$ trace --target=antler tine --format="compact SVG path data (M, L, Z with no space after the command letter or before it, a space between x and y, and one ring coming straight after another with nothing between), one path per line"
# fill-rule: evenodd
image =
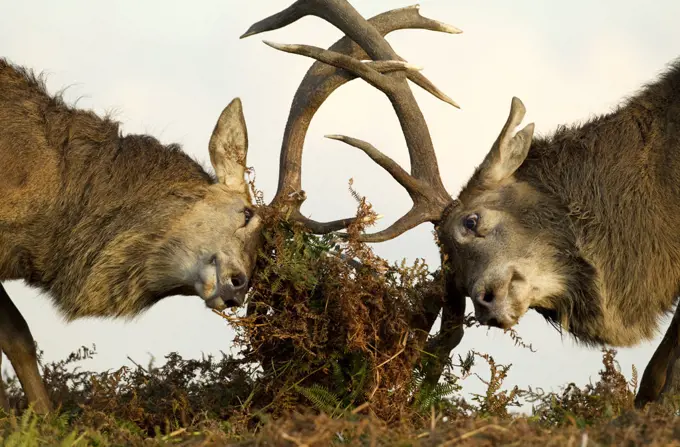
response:
M341 135L328 135L327 138L338 140L361 150L386 171L407 190L413 202L413 206L409 212L386 229L376 233L362 234L359 239L364 242L382 242L392 239L422 223L429 221L434 222L439 220L445 208L454 201L442 202L436 202L432 200L433 194L431 186L423 181L415 178L410 175L393 160L365 141Z
M365 80L370 84L379 89L384 91L390 89L390 85L386 81L387 78L381 76L381 72L388 73L403 70L418 70L421 68L403 61L391 60L372 61L365 63L344 54L307 45L282 44L266 41L264 43L278 50L301 55L316 59L316 60L336 67L344 69Z
M324 8L323 0L309 1L311 0L299 0L282 11L264 19L252 25L240 38L246 38L264 32L271 31L282 28L308 15L316 15L321 18L327 19L321 15L317 14L319 7ZM423 17L418 15L419 21L419 25L411 26L396 22L391 24L386 23L406 13L418 12L420 5L412 5L383 13L369 20L376 28L379 32L384 25L397 27L380 33L384 35L396 29L412 28L418 28L453 34L458 34L463 32L459 29L445 23ZM376 22L382 19L382 23Z
M406 81L406 77L441 100L458 107L458 105L394 52L383 36L395 30L411 28L425 29L456 34L462 31L449 25L422 17L417 6L396 9L376 16L367 21L345 0L298 0L288 8L253 25L242 37L281 28L307 15L315 15L333 24L347 34L327 50L306 46L269 44L276 48L316 58L322 62L315 62L305 76L296 93L292 103L282 145L280 164L279 186L272 204L289 207L290 216L304 222L314 233L326 233L346 228L354 219L343 219L335 222L319 223L303 217L299 211L305 196L301 188L301 166L304 137L314 114L332 92L345 83L359 76L386 93L397 113L408 146L412 169L411 177L418 186L416 191L407 189L412 197L418 196L421 203L414 203L414 209L388 229L371 236L365 235L367 240L387 240L427 220L436 220L438 215L451 200L441 182L433 146L424 118ZM368 56L374 61L366 63L358 62Z
M439 219L441 212L440 210L433 212L424 206L414 205L409 211L387 228L375 233L363 234L359 237L362 242L373 243L384 242L395 238L409 230L427 221L435 221ZM340 233L341 236L346 237L346 233Z

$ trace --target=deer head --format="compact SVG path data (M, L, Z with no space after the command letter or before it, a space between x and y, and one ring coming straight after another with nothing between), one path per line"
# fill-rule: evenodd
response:
M163 256L152 257L165 265L154 265L151 271L160 274L157 282L174 281L181 285L180 292L199 295L209 308L220 310L229 307L239 306L243 304L259 246L262 221L255 211L245 178L248 137L241 101L237 97L221 112L209 142L209 153L211 162L216 174L217 182L208 186L201 200L194 201L192 208L179 219L165 237L161 249Z

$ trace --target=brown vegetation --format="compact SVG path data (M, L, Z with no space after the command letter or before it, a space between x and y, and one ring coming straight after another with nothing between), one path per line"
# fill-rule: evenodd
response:
M58 412L43 419L26 410L26 400L15 379L6 384L13 412L0 420L0 437L6 444L21 443L76 445L267 445L314 446L337 445L582 445L584 436L600 445L670 445L680 434L675 428L673 402L641 412L632 409L636 378L630 383L616 367L614 351L605 351L599 382L580 388L572 383L560 393L545 394L510 386L504 382L509 366L496 364L491 356L474 352L458 357L457 365L446 364L444 379L433 389L424 379L428 355L420 355L423 338L416 326L424 301L441 294L441 276L419 261L412 265L389 265L353 238L345 242L314 236L274 212L263 217L267 220L266 242L254 273L258 279L250 297L250 314L243 317L220 313L237 331L236 343L242 348L241 356L187 360L170 353L162 366L147 365L101 373L72 370L78 361L95 353L85 347L65 361L43 365L43 376L52 401L61 403ZM489 364L485 393L466 400L459 396L465 381L477 380L470 370L475 361ZM512 412L522 398L534 401L535 410L532 416L518 416ZM359 215L371 221L371 209L359 196Z

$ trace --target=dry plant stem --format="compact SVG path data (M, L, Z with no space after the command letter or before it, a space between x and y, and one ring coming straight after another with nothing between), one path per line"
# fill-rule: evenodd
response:
M182 428L178 429L163 437L165 438L162 439L167 440L171 438L176 437L186 432L188 430L185 428Z
M308 444L303 442L297 438L294 437L282 431L280 433L282 438L289 441L293 442L297 447L308 447Z
M379 364L376 368L379 368L390 362L400 355L405 351L405 348L403 346L398 352L393 355L388 359Z
M439 445L442 447L446 447L451 446L459 442L474 436L480 433L491 429L495 429L501 431L506 431L508 430L504 427L498 425L493 424L487 425L471 431L464 434L458 437L445 442Z
M451 33L461 33L454 27L420 16L418 7L409 7L386 12L366 21L346 0L299 0L283 11L253 25L242 37L282 28L308 15L315 15L335 25L347 35L330 47L331 51L346 55L356 60L369 58L377 62L402 60L382 37L394 30L412 28ZM346 70L317 62L309 70L298 89L292 104L282 144L279 186L272 204L288 208L291 218L299 220L314 232L321 234L339 230L350 225L353 219L342 219L334 222L320 223L303 217L299 211L305 197L301 187L301 167L304 138L312 118L325 99L337 88L356 76ZM434 149L424 118L406 81L407 78L442 100L457 107L454 101L445 95L420 73L398 71L383 76L390 93L386 92L398 115L409 151L413 177L432 185L434 193L431 198L432 208L445 207L451 200L440 180ZM383 233L378 239L383 240L394 237L424 221L433 213L411 212L407 218L421 221L407 224L399 222L394 229ZM379 65L372 67L365 63L377 73Z
M359 413L370 406L370 402L365 402L354 408L351 412L351 414L357 414Z

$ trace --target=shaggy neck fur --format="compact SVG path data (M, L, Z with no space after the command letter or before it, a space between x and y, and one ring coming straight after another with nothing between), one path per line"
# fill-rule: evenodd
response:
M0 159L18 171L17 181L0 181L0 194L17 198L14 204L0 201L0 252L0 279L22 279L47 291L68 320L89 316L132 317L162 298L180 292L174 284L156 284L149 280L147 262L163 247L165 230L201 198L214 179L176 145L164 146L151 136L139 135L120 136L117 123L99 117L91 112L69 108L60 98L48 96L43 81L24 70L0 60Z
M566 294L555 298L554 309L536 309L553 323L564 326L583 343L629 346L656 334L660 317L672 309L680 284L680 232L677 228L677 219L680 214L680 61L678 61L655 82L647 86L612 113L598 117L582 125L559 128L551 137L535 139L526 160L516 173L517 180L527 182L539 190L550 207L555 226L563 244L563 265L568 285Z

